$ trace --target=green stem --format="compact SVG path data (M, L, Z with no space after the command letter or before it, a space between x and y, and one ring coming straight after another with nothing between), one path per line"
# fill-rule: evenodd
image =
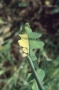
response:
M38 86L40 90L44 90L44 88L40 81L40 80L36 72L35 68L31 59L29 56L27 56L28 58L29 63L31 68L36 80Z

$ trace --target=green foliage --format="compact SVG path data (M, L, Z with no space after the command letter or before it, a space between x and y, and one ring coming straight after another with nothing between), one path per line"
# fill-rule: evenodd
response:
M44 43L37 38L41 37L41 34L34 32L32 32L32 31L29 24L27 22L25 25L25 30L28 35L29 43L29 55L34 62L36 59L37 59L33 51L35 49L42 49L44 45Z
M2 47L2 50L0 50L0 55L1 61L0 62L4 62L2 61L5 60L6 57L8 60L11 60L10 55L10 51L9 53L10 47L10 45L11 41L9 41L6 45Z
M40 69L39 70L38 68L37 73L39 77L41 82L42 82L45 76L45 74L44 70Z
M23 2L19 2L18 5L20 7L27 7L28 5L28 4Z
M29 55L31 59L29 59L29 62L30 62L30 66L32 68L33 72L32 73L35 74L35 80L37 76L36 76L36 73L37 73L38 77L39 80L41 80L39 82L42 83L43 79L44 79L45 75L44 71L42 69L39 69L38 67L37 72L35 71L35 68L37 68L38 66L37 63L34 64L34 62L32 63L32 61L38 62L36 61L37 59L34 52L33 52L34 49L39 49L42 50L43 49L44 43L37 38L41 37L41 34L35 32L32 32L32 30L31 30L30 25L28 23L25 24L25 30L28 35L28 40L29 40ZM33 82L32 90L35 90L35 89L38 90L37 82L34 80L34 82ZM40 86L39 86L39 89L40 89ZM44 90L44 89L41 89ZM32 59L32 61L31 60ZM34 68L34 67L36 67ZM35 64L36 64L36 65Z
M36 57L34 50L40 49L40 50L43 50L44 43L42 41L39 40L39 37L41 37L41 34L38 33L36 32L32 32L32 30L29 24L29 23L26 23L24 27L24 30L25 32L21 34L18 35L21 37L21 40L18 41L19 45L22 47L22 49L24 51L26 57L27 56L28 57L28 61L29 61L30 67L32 69L32 74L33 74L36 81L36 83L33 83L34 85L33 86L35 85L37 87L37 90L39 88L40 90L44 90L44 88L43 85L41 84L45 76L45 75L44 71L40 69L39 68L36 60L37 60L37 57ZM28 47L29 47L29 50L28 50ZM27 48L27 51L26 51L26 48ZM26 52L29 52L26 54ZM26 44L23 43L26 43ZM33 89L34 87L32 88ZM28 44L26 45L26 44ZM25 48L23 49L23 48ZM36 70L38 70L36 71ZM36 70L35 69L36 69ZM31 77L31 76L30 76ZM37 84L36 84L37 83ZM36 85L35 84L36 84Z
M42 82L45 76L45 72L41 69L38 69L37 72L37 74L42 84ZM34 78L29 82L32 82L32 90L39 90L36 80ZM31 75L32 74L30 74L29 79ZM46 89L45 88L45 90L46 90Z

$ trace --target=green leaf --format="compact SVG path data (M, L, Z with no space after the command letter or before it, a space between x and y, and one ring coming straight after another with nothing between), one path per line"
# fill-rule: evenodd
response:
M25 30L27 34L31 33L32 31L31 27L30 27L29 23L26 23L24 27Z
M7 24L7 22L3 21L0 17L0 24Z
M37 72L38 75L41 82L42 82L45 76L45 74L44 70L40 69L38 69Z
M4 70L0 70L0 75L4 74L5 71Z
M21 2L17 5L20 7L25 7L29 6L27 3Z
M41 49L44 45L44 43L42 41L38 40L30 40L30 49Z
M48 86L46 86L48 85L44 86L44 90L48 90Z
M33 53L33 49L42 49L44 45L44 43L42 41L38 40L39 36L40 38L42 34L40 34L36 32L32 32L32 28L31 30L29 23L26 23L25 26L25 30L28 36L29 42L29 55L34 62L36 59L37 59L34 52Z
M39 90L37 84L35 80L33 81L32 90Z
M40 34L36 32L32 33L34 32L30 32L29 35L29 39L35 39L41 37L42 34Z

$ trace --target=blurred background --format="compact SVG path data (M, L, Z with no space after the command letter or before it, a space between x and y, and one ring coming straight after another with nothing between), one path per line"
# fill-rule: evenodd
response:
M42 33L42 37L40 38L45 44L43 52L39 52L38 49L36 53L35 51L36 56L37 56L39 68L45 69L44 70L46 75L44 80L44 84L48 85L49 89L50 90L59 90L59 0L0 0L0 90L30 90L30 86L28 86L27 75L31 71L27 61L23 58L21 52L20 54L21 49L19 45L18 44L18 40L20 39L19 34L21 31L22 33L22 29L25 23L27 22L29 23L31 27L33 32L35 32Z

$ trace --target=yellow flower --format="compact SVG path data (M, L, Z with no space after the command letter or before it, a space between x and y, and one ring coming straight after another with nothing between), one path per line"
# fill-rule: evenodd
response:
M20 34L18 35L22 38L18 41L19 44L22 48L23 53L23 57L27 56L28 53L29 55L29 48L28 35L26 34Z

